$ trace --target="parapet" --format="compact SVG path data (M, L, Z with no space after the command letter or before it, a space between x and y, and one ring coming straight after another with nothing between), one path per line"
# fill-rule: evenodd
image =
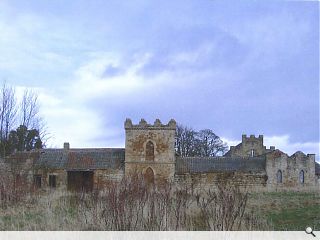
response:
M242 134L242 141L243 143L249 140L249 141L252 140L250 141L255 140L257 140L263 143L263 135L258 135L258 137L255 137L255 135L251 134L248 138L246 134Z
M64 150L69 150L70 149L70 145L69 142L64 142L64 145L63 146Z
M139 124L133 124L130 118L127 118L125 121L124 126L126 130L129 129L149 129L158 130L162 129L167 130L176 130L176 121L173 119L172 119L167 123L169 124L162 124L160 120L158 119L155 120L154 124L150 124L148 123L143 119L140 120Z

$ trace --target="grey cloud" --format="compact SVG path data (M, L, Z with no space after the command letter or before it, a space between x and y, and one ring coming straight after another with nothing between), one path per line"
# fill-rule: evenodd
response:
M141 68L139 73L148 76L166 71L180 71L184 69L199 71L207 69L234 67L242 63L249 53L248 47L242 44L232 35L213 26L195 26L187 29L183 29L172 31L169 30L170 35L166 34L161 38L165 40L163 41L155 43L156 47L150 51L152 55L148 63ZM193 61L188 62L187 60L177 59L176 61L172 60L182 54L193 56Z

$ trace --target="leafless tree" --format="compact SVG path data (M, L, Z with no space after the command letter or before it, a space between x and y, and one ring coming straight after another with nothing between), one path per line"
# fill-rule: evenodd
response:
M24 125L28 128L37 129L39 128L38 121L39 123L38 117L39 113L38 96L34 91L27 89L25 89L21 100L19 112L20 114L20 125Z
M212 130L208 129L203 129L205 130L201 130L197 133L196 142L197 140L196 149L197 155L207 157L216 156L220 154L222 154L221 155L225 153L227 149L227 146Z
M196 132L191 128L183 126L178 124L176 130L176 136L175 143L176 151L179 156L195 156Z
M28 129L33 130L37 130L39 133L41 141L43 146L45 146L45 142L51 137L48 133L46 124L39 114L39 109L38 96L36 92L32 90L28 89L25 90L22 97L21 102L18 103L15 92L15 88L4 83L3 84L0 90L0 150L1 156L5 156L9 154L14 150L11 146L10 133L14 130L21 126L24 126Z
M38 95L34 90L30 89L25 89L20 103L20 107L18 113L18 114L20 118L20 125L24 125L25 126L29 129L35 129L39 131L39 134L42 141L44 145L50 137L47 126L44 120L40 115L38 97Z
M16 104L15 91L13 87L10 87L5 84L7 83L4 83L1 90L1 95L0 104L1 102L0 111L0 124L1 140L7 139L8 136L10 131L15 124L17 111Z
M180 156L185 156L190 157L197 156L210 157L224 154L227 149L227 145L210 129L201 130L198 132L188 127L178 124L176 130L176 136L175 143L176 153Z
M7 140L10 132L16 121L16 116L17 112L16 103L15 92L14 88L8 86L4 83L0 91L0 143L1 147L0 151L2 156L6 155L8 151L8 147Z

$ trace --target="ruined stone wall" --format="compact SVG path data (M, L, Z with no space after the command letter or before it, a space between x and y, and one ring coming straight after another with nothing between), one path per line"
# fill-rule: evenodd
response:
M306 155L301 152L297 152L290 157L286 154L278 150L273 152L266 155L266 170L268 177L267 185L268 187L268 191L318 191L320 190L316 180L315 171L315 154L310 154ZM281 171L281 182L278 176L279 175L279 171ZM303 177L301 177L301 171L303 171Z
M127 119L125 123L126 138L125 145L125 174L128 175L131 173L136 172L144 174L148 168L151 168L154 174L155 178L164 178L168 179L173 178L174 174L175 152L174 146L175 138L176 123L174 120L170 120L168 124L164 125L157 119L153 125L149 124L142 119L139 124L133 125L130 119ZM148 143L154 147L153 157L148 156L147 146Z
M55 175L56 177L56 188L58 188L62 190L66 190L67 188L67 172L65 170L59 169L57 170L52 170L47 172L47 174L44 178L46 182L46 186L49 186L49 176L51 175Z
M205 190L205 191L212 190L216 189L218 185L223 185L221 186L228 185L239 186L243 190L251 192L256 191L254 192L266 191L267 179L266 173L264 172L249 173L243 172L209 172L211 173L191 174L181 174L175 176L175 182L178 184L186 184L192 188L196 191L200 191Z
M36 152L18 152L14 154L13 154L8 157L7 157L1 161L1 166L0 166L3 176L9 177L12 181L17 181L18 178L24 183L30 186L33 184L34 166L34 162L35 160L38 156Z
M49 185L49 176L52 175L56 176L56 187L55 189L63 190L67 190L68 183L67 170L63 169L51 169L39 168L33 172L31 176L37 175L41 175L42 177L42 188L50 188ZM107 187L110 183L111 182L115 181L119 181L123 178L124 174L123 170L119 169L95 169L97 170L92 170L93 172L93 188L96 189L103 189ZM31 182L32 184L33 180L33 178Z
M52 175L56 176L56 189L62 190L66 190L67 188L67 171L66 171L63 169L59 169L43 168L39 168L34 170L33 175L41 175L41 180L42 178L41 184L41 188L49 188L49 176Z
M119 169L96 169L98 170L94 170L94 178L93 183L94 181L94 188L101 189L106 189L111 182L119 182L124 176L124 171Z
M263 135L259 135L258 137L255 137L255 135L251 135L248 138L246 134L242 135L242 141L240 145L230 147L230 151L226 155L232 156L249 157L253 155L253 156L257 156L265 154L267 152L274 150L275 148L274 146L270 146L270 149L267 149L263 144Z

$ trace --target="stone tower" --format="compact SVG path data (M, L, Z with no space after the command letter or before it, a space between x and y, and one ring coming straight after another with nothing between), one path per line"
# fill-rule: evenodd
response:
M153 125L148 123L143 119L135 126L130 119L126 119L125 124L125 132L126 136L125 143L125 175L128 175L133 172L142 173L148 180L153 181L159 179L164 179L169 180L174 177L175 165L175 151L174 147L176 124L175 120L171 119L168 124L162 124L159 119L156 119Z
M270 146L270 149L268 149L264 146L263 141L263 135L259 135L258 137L255 137L255 135L250 135L248 138L247 135L243 134L242 137L242 142L236 146L231 146L229 151L226 154L226 156L231 156L248 157L252 157L259 156L272 151L276 149L274 146Z

